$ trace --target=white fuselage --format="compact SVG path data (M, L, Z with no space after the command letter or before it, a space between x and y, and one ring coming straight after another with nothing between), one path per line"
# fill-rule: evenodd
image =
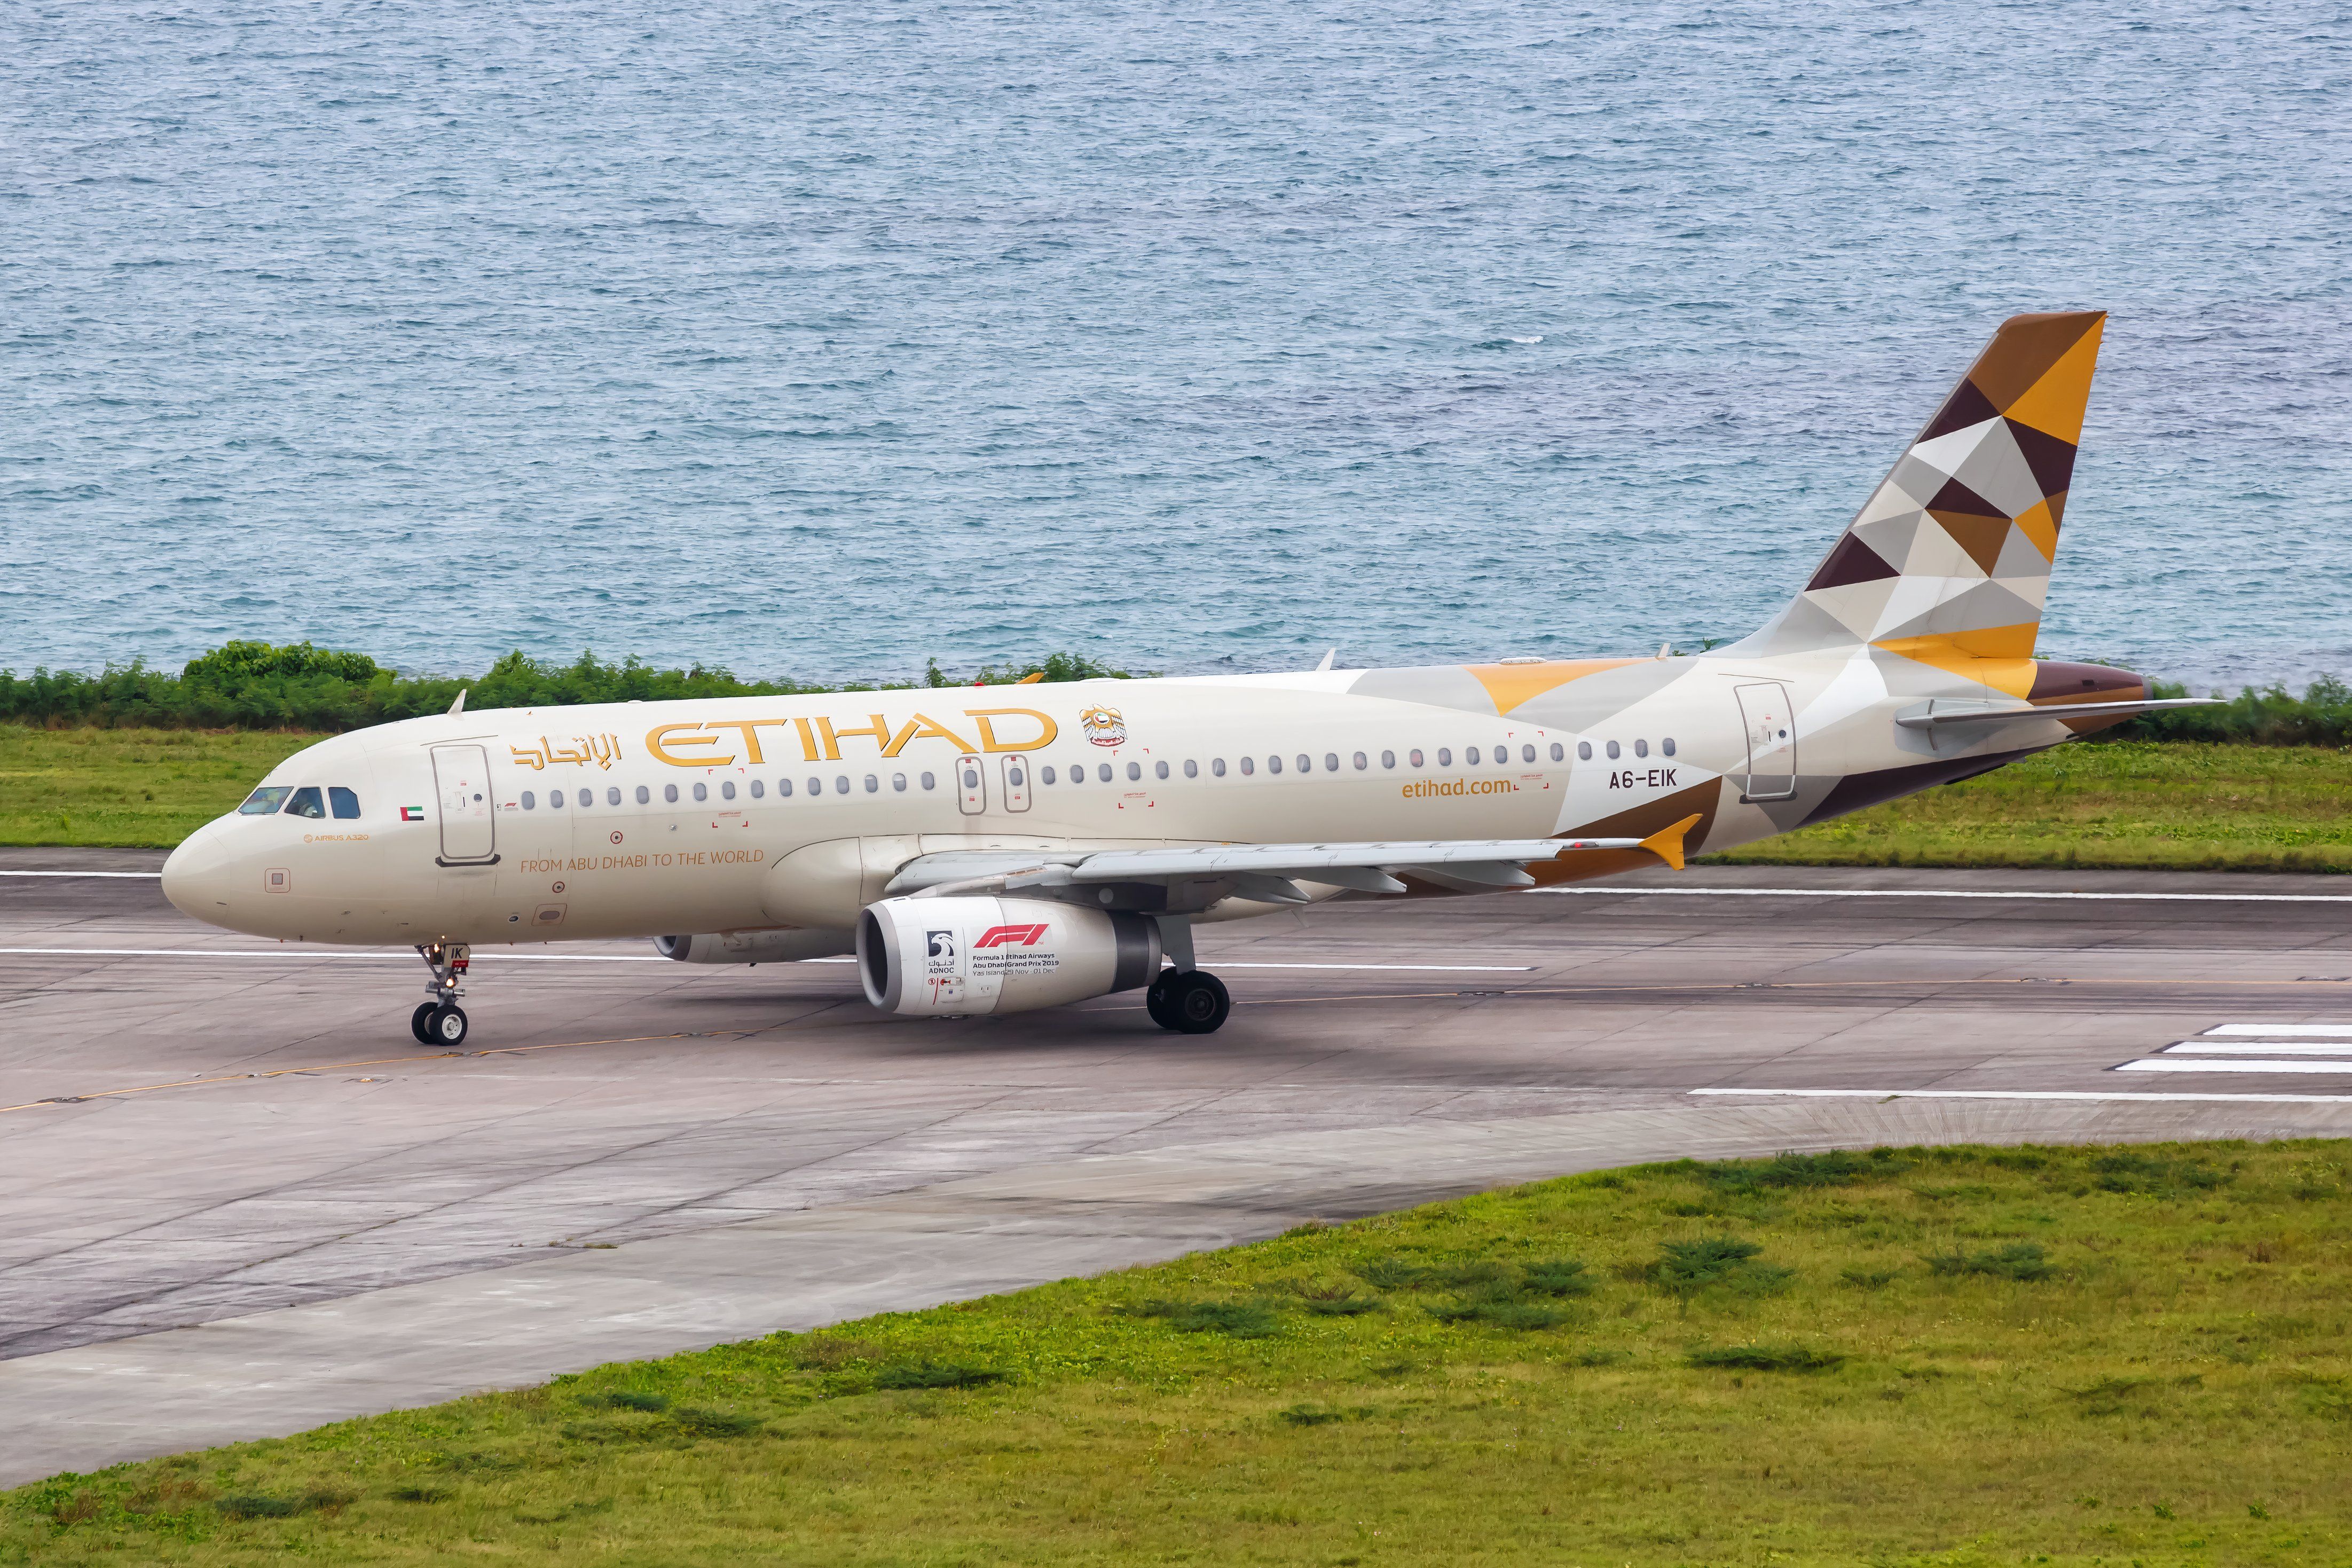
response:
M1759 691L1785 693L1790 733L1768 768L1848 773L1915 762L1923 744L1889 722L1895 698L1848 657L1732 661L1706 656L1605 666L1642 677L1638 695L1577 727L1361 692L1366 672L904 690L467 712L384 725L320 742L274 768L265 785L319 790L356 815L231 814L204 827L171 858L164 887L174 904L201 920L262 936L340 944L533 942L795 927L845 930L901 865L919 855L967 849L1543 837L1577 831L1668 798L1706 799L1709 816L1690 851L1718 850L1788 826L1746 799ZM2067 738L2056 720L2033 720L2000 739L2005 752ZM1246 916L1268 906L1233 898L1206 918Z

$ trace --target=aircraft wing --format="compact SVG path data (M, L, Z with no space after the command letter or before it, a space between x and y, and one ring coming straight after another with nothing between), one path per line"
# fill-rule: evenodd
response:
M1376 893L1403 893L1401 873L1464 889L1532 886L1527 864L1595 851L1648 851L1676 870L1684 864L1683 838L1701 819L1694 815L1646 838L1569 838L1207 845L1099 850L951 852L919 857L900 869L886 891L892 894L1003 891L1124 883L1230 883L1237 894L1283 903L1308 902L1297 880Z

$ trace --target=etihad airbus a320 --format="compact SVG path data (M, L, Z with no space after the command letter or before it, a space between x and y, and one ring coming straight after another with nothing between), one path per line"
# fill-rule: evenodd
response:
M2087 312L2019 316L2004 323L1787 607L1744 641L1696 655L1493 664L447 713L342 735L289 758L232 813L199 830L168 859L162 886L177 908L215 926L303 943L414 946L430 971L411 1030L420 1042L455 1048L468 1033L459 998L474 947L645 936L684 963L761 963L855 953L866 999L892 1014L945 1016L1018 1012L1141 988L1155 1022L1191 1034L1219 1029L1232 1007L1226 987L1194 962L1194 927L1329 900L1413 899L1547 885L1669 865L1979 773L2157 706L2140 675L2107 666L2037 661L2033 653L2105 317Z

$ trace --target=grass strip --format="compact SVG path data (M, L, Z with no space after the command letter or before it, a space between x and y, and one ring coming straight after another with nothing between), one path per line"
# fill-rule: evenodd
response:
M42 1563L426 1563L460 1555L509 1563L2340 1563L2352 1550L2342 1479L2352 1452L2352 1215L2345 1142L2123 1147L1917 1149L1650 1167L1552 1181L1036 1290L562 1377L549 1385L31 1486L0 1496L0 1561ZM1528 1311L1462 1313L1465 1301Z

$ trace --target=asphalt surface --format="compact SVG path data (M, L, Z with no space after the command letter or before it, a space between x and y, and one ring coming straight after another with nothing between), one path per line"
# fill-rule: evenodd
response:
M2352 882L2325 877L1739 869L1645 875L1601 890L1332 907L1202 932L1202 963L1227 979L1240 1005L1218 1036L1164 1035L1130 996L1010 1019L904 1022L868 1009L846 963L732 968L672 965L636 945L479 953L466 1004L474 1027L464 1055L415 1046L405 1027L425 976L413 955L338 955L209 931L172 911L148 876L161 857L131 852L0 851L0 1482L307 1425L597 1364L1096 1270L1503 1182L1643 1159L1955 1138L2065 1140L2352 1134Z

